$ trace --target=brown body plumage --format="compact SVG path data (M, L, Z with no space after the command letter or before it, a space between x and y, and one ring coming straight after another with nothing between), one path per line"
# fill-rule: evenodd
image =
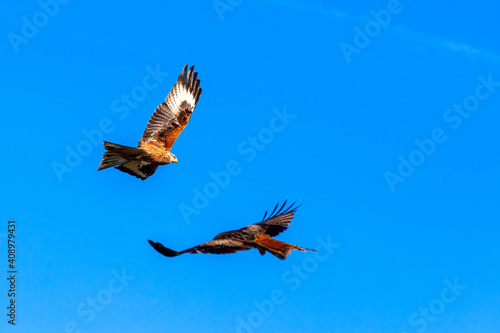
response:
M286 201L278 210L278 204L270 215L266 220L267 211L262 221L240 229L221 233L215 236L213 240L179 252L170 249L165 247L160 243L149 240L149 243L160 253L168 257L173 257L185 253L202 253L225 254L248 250L255 247L263 255L268 252L283 260L289 255L291 250L308 251L316 251L284 242L272 238L288 228L291 221L298 206L291 205L285 209Z
M178 162L176 156L170 152L173 144L188 122L201 94L200 82L197 78L197 73L193 73L194 66L187 70L187 64L163 103L159 105L151 117L145 130L138 144L137 148L120 145L104 141L103 143L106 150L98 170L106 169L113 166L122 171L144 180L153 174L158 166Z

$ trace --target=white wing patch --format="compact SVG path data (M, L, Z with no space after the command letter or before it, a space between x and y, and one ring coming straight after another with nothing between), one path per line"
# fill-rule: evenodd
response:
M199 87L200 82L197 78L197 73L193 73L194 66L187 70L187 64L183 69L183 71L165 99L165 102L159 105L151 117L145 130L138 144L139 147L144 145L153 138L160 132L170 127L174 130L177 119L181 112L188 108L189 114L193 111L200 96L202 90Z
M195 98L194 94L189 92L186 85L179 82L176 82L171 92L167 97L165 101L170 111L177 116L180 111L179 107L184 100L189 104L189 109L192 109L195 103Z

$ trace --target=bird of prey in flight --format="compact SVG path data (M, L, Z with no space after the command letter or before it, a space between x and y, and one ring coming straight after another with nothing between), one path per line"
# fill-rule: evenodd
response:
M125 146L103 141L106 151L100 164L98 170L114 167L120 170L143 180L154 174L158 166L178 162L176 156L170 152L173 144L188 122L201 94L200 82L197 78L197 72L193 73L194 65L188 70L186 64L176 82L163 103L159 105L151 117L145 130L139 142L137 148Z
M182 251L178 252L165 247L160 243L147 240L158 252L168 257L172 257L187 253L202 253L223 254L234 253L240 251L245 251L254 248L258 249L261 255L265 255L266 251L283 260L290 254L290 250L309 251L316 251L280 241L272 238L287 229L298 207L293 204L285 209L286 201L278 210L278 203L266 220L267 210L262 221L237 230L220 233L212 240Z

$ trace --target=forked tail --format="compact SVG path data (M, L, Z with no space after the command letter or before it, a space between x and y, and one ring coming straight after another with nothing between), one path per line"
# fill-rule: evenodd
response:
M128 162L135 159L145 153L139 148L130 147L103 141L104 146L106 150L104 154L101 162L97 170L101 170Z
M255 242L260 248L258 249L262 255L265 254L265 249L269 252L280 259L284 260L288 254L289 255L291 250L298 250L304 252L308 251L312 251L316 252L316 250L305 248L284 242L272 238L266 234L261 233L256 236ZM263 250L260 249L261 247Z

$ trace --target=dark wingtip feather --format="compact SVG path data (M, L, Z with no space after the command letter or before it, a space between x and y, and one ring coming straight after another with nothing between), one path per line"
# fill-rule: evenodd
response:
M187 65L188 67L187 63L183 68L181 75L180 73L177 80L178 82L180 81L184 81L184 82L186 81L187 73Z
M202 90L200 87L200 80L196 77L198 76L198 72L194 72L194 65L189 68L189 71L187 71L187 67L188 65L186 64L183 70L183 72L179 77L179 81L184 81L182 82L186 84L187 89L193 94L196 105L200 97Z
M283 213L286 213L291 211L295 212L301 205L302 204L296 205L295 206L296 202L297 201L294 202L286 209L285 210Z
M281 211L282 213L282 211L285 206L287 202L287 200L285 200L285 201L276 214L277 216ZM283 213L285 213L284 211Z
M198 88L197 96L196 97L195 102L197 103L201 95L202 89L203 88ZM199 87L199 80L197 80L198 84Z
M276 210L279 205L279 204L278 202L271 213L270 212L269 218L273 217L273 213L274 214Z
M297 211L298 208L302 206L302 204L299 204L294 207L293 207L292 211L293 210L294 212ZM294 202L294 206L295 205L296 202Z
M150 240L148 240L149 244L158 252L165 256L170 257L174 257L180 254L180 253L165 247L160 243L158 242L154 242Z
M193 76L194 66L193 66L191 67L190 67L188 72L187 75L187 80L190 81L191 81Z
M291 212L295 212L301 205L302 204L296 205L296 202L294 202L287 208L285 208L286 205L288 201L286 199L279 209L277 208L281 205L278 202L272 211L268 216L268 211L266 211L261 221L265 221L267 216L267 220L275 217L279 215L285 214Z

